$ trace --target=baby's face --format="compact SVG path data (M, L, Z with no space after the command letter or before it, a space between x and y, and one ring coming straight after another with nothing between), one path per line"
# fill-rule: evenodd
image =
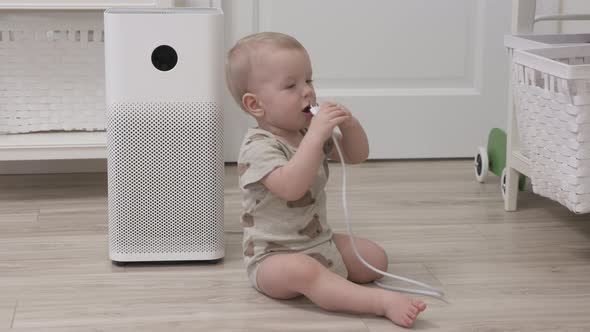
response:
M316 104L316 97L312 82L312 69L309 57L304 50L268 48L264 50L253 65L254 76L251 82L252 92L257 95L260 106L264 109L264 117L258 121L279 129L290 131L297 131L309 126L312 115L304 110L311 104Z

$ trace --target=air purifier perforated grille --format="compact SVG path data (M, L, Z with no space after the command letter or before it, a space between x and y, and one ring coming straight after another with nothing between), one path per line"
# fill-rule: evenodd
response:
M223 229L223 115L221 107L215 103L205 102L190 103L122 103L109 105L107 113L109 243L111 252L123 254L197 253L224 252Z

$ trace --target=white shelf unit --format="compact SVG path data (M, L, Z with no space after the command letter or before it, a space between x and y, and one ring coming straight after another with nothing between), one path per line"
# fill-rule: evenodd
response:
M517 119L512 90L510 86L508 96L508 113L507 136L506 177L505 186L504 207L506 211L516 211L517 207L518 191L519 178L520 174L527 176L531 173L531 160L521 153ZM536 6L536 0L513 0L512 23L511 31L512 35L530 35L534 33L534 26L536 22L545 21L590 20L590 14L558 15L535 16Z
M0 135L0 161L60 160L73 159L106 159L106 134L103 130L94 132L50 132ZM0 0L0 10L102 10L114 7L144 6L149 7L172 7L175 0L127 0L123 1L113 0L106 1L88 0L73 0L51 1L44 0L12 1Z
M6 135L0 135L0 161L27 160L52 160L75 159L102 159L106 158L106 136L105 132L50 132L46 133L37 133Z

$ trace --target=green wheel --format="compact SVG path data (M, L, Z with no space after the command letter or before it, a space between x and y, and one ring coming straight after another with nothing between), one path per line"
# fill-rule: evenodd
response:
M501 177L500 184L503 197L505 196L506 182L506 175L505 173L507 153L507 134L502 129L494 128L490 131L488 138L487 149L479 146L477 155L475 157L475 172L476 178L480 183L484 182L488 174L491 173ZM518 179L520 192L524 190L527 182L526 176L521 174Z
M506 133L502 130L497 128L493 128L490 132L488 139L487 151L489 158L489 168L492 173L499 177L506 166L507 138Z

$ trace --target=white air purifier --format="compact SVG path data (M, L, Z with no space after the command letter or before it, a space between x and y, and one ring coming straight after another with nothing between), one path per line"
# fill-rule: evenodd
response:
M129 9L108 9L104 14L108 167L108 217L109 257L115 263L149 261L216 260L224 258L224 231L223 227L224 205L223 115L222 109L223 47L223 12L213 8Z

